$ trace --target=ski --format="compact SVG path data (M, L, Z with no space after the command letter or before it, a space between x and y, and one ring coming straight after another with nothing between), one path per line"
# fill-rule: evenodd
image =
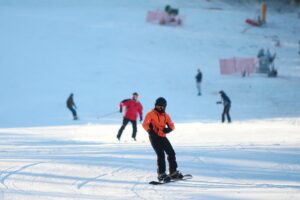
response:
M149 184L154 185L158 185L170 183L178 181L182 181L190 179L192 179L192 175L190 174L186 174L182 176L184 177L180 179L172 179L168 182L158 181L150 181Z

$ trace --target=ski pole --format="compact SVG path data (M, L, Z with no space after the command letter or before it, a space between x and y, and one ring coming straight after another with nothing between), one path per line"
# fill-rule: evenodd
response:
M108 113L97 117L97 119L103 118L109 116L113 115L114 114L119 113L119 111L115 111Z

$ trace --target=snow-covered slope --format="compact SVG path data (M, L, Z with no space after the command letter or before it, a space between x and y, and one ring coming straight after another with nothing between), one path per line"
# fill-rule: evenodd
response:
M300 81L300 57L297 53L300 29L299 8L277 5L268 7L267 24L263 27L246 29L245 18L257 18L260 4L252 1L188 0L184 1L170 0L115 0L111 1L99 0L42 0L1 0L0 5L0 92L0 199L8 200L61 199L205 199L213 200L238 199L299 199L300 145L300 101L299 85ZM123 117L117 111L120 100L130 97L136 90L139 94L145 113L152 108L156 97L163 96L168 100L167 112L172 116L176 129L169 137L176 151L179 169L194 176L192 180L158 187L148 185L149 181L156 178L155 155L148 141L147 134L139 124L137 142L130 141L131 127L125 129L120 143L116 139L116 133ZM221 76L219 70L219 59L234 57L255 57L260 48L269 48L272 53L277 52L275 64L279 71L279 78L268 78L260 73L243 78L239 75ZM183 27L167 27L145 23L147 10L161 9L167 4L180 8L180 12L186 19ZM232 99L232 124L220 124L221 106L215 104L219 99L218 92L222 88ZM78 108L79 121L72 121L71 114L65 106L66 99L72 91ZM195 77L198 67L203 71L203 96L197 96ZM280 40L280 48L274 45Z
M260 4L229 4L219 1L163 1L117 1L113 2L99 1L28 1L2 1L0 5L1 13L1 46L0 50L1 74L1 126L6 127L69 124L71 114L65 107L65 101L70 92L74 92L79 114L82 124L96 120L101 116L116 110L120 100L127 98L135 91L140 92L140 99L146 111L151 108L155 99L160 96L166 97L169 103L169 111L178 121L219 121L220 108L214 104L219 99L217 92L221 89L225 90L233 101L232 115L234 120L297 117L300 111L299 93L294 92L298 89L299 77L298 34L300 30L297 12L284 12L269 8L267 25L262 28L252 28L245 33L241 33L247 26L243 20L257 16ZM277 52L276 66L279 70L279 79L269 79L264 76L256 75L243 79L238 76L221 76L219 72L219 59L234 57L255 57L260 48L269 48L271 52ZM167 27L157 26L144 22L147 11L161 8L168 3L180 8L180 13L186 17L186 23L181 27ZM195 77L197 68L201 68L204 74L202 97L196 96ZM101 122L118 123L120 116L116 115L102 120ZM274 38L281 41L281 48L274 47Z

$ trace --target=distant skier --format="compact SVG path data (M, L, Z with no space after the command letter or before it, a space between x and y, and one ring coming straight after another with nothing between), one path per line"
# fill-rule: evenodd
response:
M73 95L74 97L73 93L71 93L66 102L67 107L72 113L74 121L75 120L76 120L78 119L76 110L77 108L74 102Z
M139 114L140 120L141 122L143 119L143 109L142 105L138 100L139 96L138 93L134 92L132 98L133 99L126 99L122 101L121 102L119 106L120 112L121 114L123 110L123 108L125 108L122 126L120 128L117 135L117 139L120 140L122 133L126 126L127 126L128 122L131 122L133 130L132 133L132 137L135 141L136 139L137 127L137 123L136 121Z
M168 182L172 179L179 179L184 177L177 169L177 165L175 152L171 144L167 138L166 135L175 129L174 123L172 121L169 115L165 111L167 105L167 101L163 97L159 97L155 103L155 108L148 112L142 125L144 129L148 132L150 141L153 148L156 153L157 157L157 163L158 167L157 171L158 175L158 181ZM169 175L166 174L165 152L169 156L167 157L169 164Z
M161 25L168 24L175 24L180 25L182 22L180 18L178 17L179 11L179 9L172 8L170 5L166 5L164 11L165 15L160 18L159 22Z
M202 73L200 69L198 69L197 74L195 78L196 78L196 85L198 92L199 97L201 94L201 87L202 77Z
M231 106L231 101L227 95L226 95L224 91L221 90L219 93L221 97L222 101L218 101L217 104L221 104L223 103L224 108L222 114L222 123L224 123L225 119L225 115L227 118L228 123L231 123L231 118L229 113Z

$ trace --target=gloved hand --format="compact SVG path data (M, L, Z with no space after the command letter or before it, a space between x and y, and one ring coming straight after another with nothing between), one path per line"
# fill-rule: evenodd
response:
M122 108L120 108L119 112L122 113Z
M153 138L157 138L158 136L158 135L153 129L153 125L151 124L150 123L149 128L147 132L149 133L149 136Z
M144 121L143 120L143 117L141 115L140 117L140 122Z
M172 130L172 129L168 127L169 128L164 128L163 130L164 134L165 132L166 134L171 132Z
M216 104L221 104L222 102L221 101L217 101Z

